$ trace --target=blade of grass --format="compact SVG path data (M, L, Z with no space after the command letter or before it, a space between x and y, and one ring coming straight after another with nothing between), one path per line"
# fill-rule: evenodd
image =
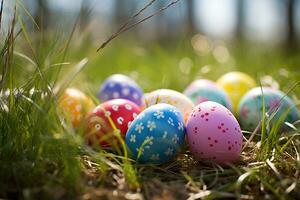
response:
M39 26L38 25L28 10L22 1L18 0L17 1L17 5L19 5L25 13L30 19L37 28L38 30L39 28Z
M2 16L3 10L4 0L1 1L0 14L0 29L1 31L2 20Z
M131 29L139 24L144 22L153 17L161 13L162 12L175 4L181 0L174 0L165 6L161 8L157 11L152 14L149 15L134 23L130 25L125 27L118 32L114 34L101 44L97 51L98 52L110 43L110 42L121 34Z
M57 93L57 97L58 95L59 97L68 86L81 70L83 70L83 69L86 65L88 63L88 59L87 58L83 58L79 63L75 65L73 71L69 73L67 77L63 80L62 81L60 85L59 89Z

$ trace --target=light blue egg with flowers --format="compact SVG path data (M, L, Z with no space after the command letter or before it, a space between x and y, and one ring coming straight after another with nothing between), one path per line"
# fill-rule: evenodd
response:
M151 164L161 164L172 160L177 155L184 143L186 130L184 123L183 116L177 108L173 106L168 104L161 103L149 107L139 114L136 118L131 124L127 132L125 140L129 151L133 159L135 159L138 163Z

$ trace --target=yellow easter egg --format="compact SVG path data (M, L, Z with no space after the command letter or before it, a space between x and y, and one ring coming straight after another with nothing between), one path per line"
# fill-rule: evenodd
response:
M58 102L59 107L60 107L67 118L69 118L72 123L73 126L76 127L79 125L89 111L93 109L94 105L94 104L91 99L84 94L84 93L77 89L73 88L67 88L59 99Z
M217 82L218 85L223 88L228 95L233 105L233 109L236 114L237 111L239 102L242 97L246 92L255 87L256 87L256 82L253 78L246 74L241 72L236 71L234 72L230 72L225 74L218 79Z
M144 95L144 99L146 107L160 103L166 103L175 106L181 113L183 117L185 122L187 122L188 117L192 110L193 110L194 106L193 102L187 97L183 94L179 92L173 90L167 89L160 89L151 92Z

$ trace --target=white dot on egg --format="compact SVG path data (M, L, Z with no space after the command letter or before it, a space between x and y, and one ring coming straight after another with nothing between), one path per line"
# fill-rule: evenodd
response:
M105 116L108 117L112 114L111 113L110 111L105 111Z
M69 105L69 106L73 104L73 100L69 100L68 102L67 100L67 105Z
M109 99L109 97L106 93L103 97L104 101L105 100Z
M114 84L113 82L109 84L110 89L111 88L115 86L115 82Z
M101 129L101 125L100 124L96 124L95 127L95 129L99 131Z
M135 119L137 117L137 113L133 113L133 118Z
M75 108L76 110L77 111L81 111L82 107L79 103L78 106L77 104Z
M128 110L131 110L132 108L133 107L129 104L125 104L125 108Z
M122 124L124 120L122 117L118 117L120 118L117 118L117 122L122 125Z
M112 105L112 109L115 111L118 111L119 107L118 105Z
M113 94L113 98L119 98L119 93L118 92L114 92Z
M125 95L129 95L130 91L129 88L125 88L123 89L122 90L122 94Z
M138 97L139 97L137 93L135 93L137 92L133 93L133 95L132 95L134 99L138 99Z

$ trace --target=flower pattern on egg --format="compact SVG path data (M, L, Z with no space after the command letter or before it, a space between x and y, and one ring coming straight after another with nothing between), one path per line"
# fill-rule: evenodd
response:
M164 116L163 112L158 110L158 111L155 112L154 115L157 119L164 118Z
M168 123L173 126L174 126L174 123L172 118L170 116L168 119Z
M173 138L172 137L172 142L176 144L177 144L178 140L179 142L179 137L175 134Z
M141 133L144 128L143 123L140 123L135 126L135 131L138 131L136 132Z
M136 117L128 131L126 137L126 143L129 150L133 155L133 158L137 159L138 162L145 163L162 163L171 160L177 153L184 142L185 132L185 127L182 115L177 111L177 115L169 110L173 110L178 110L173 106L161 103L150 107L145 110ZM138 157L138 149L142 149L143 154ZM132 135L136 135L135 139L135 143L131 142Z
M146 137L144 143L145 141L145 144L153 145L153 143L154 137L152 136L148 136Z
M173 149L172 148L168 148L167 151L164 152L164 154L168 156L173 154Z
M166 131L164 131L163 138L167 138L168 132Z
M130 140L130 142L136 142L136 135L131 135Z
M149 131L153 131L154 128L155 130L156 126L156 125L154 121L148 121L147 124L147 129L148 127Z
M153 160L159 160L160 159L160 155L158 154L152 154L150 159Z
M184 124L182 122L178 122L178 130L184 130Z

